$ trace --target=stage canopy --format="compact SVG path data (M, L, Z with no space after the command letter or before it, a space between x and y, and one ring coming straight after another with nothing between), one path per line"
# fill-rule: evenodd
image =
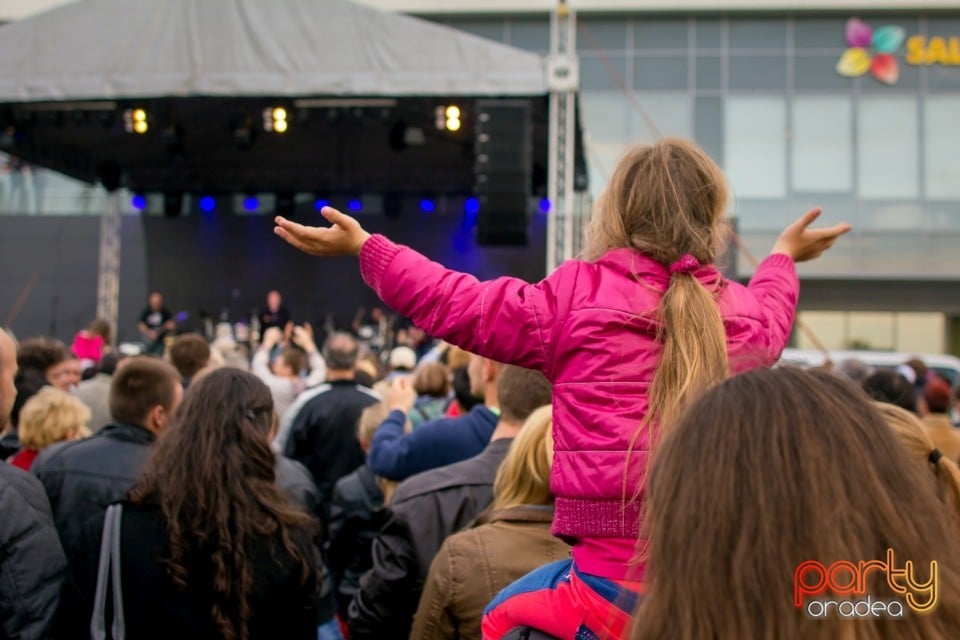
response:
M0 42L0 102L26 102L193 96L305 96L314 95L417 96L527 96L547 93L543 57L423 20L340 0L84 0L2 27Z
M170 193L169 202L179 202L179 194L281 194L345 195L350 194L470 194L478 182L479 136L508 154L529 159L516 175L530 175L516 184L534 196L544 195L547 176L547 71L544 57L424 20L341 0L82 0L0 28L0 150L84 181L144 193ZM497 126L493 141L476 124L491 101L522 105L522 121ZM577 188L585 189L586 172L578 128L576 162Z

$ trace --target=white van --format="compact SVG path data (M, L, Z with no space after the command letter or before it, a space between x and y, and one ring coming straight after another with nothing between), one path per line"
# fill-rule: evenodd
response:
M939 375L949 382L955 390L960 384L960 359L954 356L938 354L924 354L872 351L832 351L825 353L819 350L797 349L787 348L781 355L780 363L804 367L822 366L827 358L834 364L851 359L856 359L875 369L894 369L911 359L918 358Z

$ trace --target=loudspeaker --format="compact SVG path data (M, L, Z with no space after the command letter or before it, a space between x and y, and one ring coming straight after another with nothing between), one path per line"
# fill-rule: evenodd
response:
M476 158L475 191L479 204L477 231L477 243L483 245L527 246L528 242L529 212L532 178L532 128L530 102L523 100L478 100L476 104L475 147Z

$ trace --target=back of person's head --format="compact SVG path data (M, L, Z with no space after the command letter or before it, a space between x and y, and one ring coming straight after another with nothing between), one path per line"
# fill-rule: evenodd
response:
M359 353L359 345L357 341L351 334L344 332L335 332L327 339L323 348L323 356L326 362L328 370L339 371L350 371L355 369Z
M169 347L168 354L171 362L184 380L190 380L209 363L211 355L210 345L204 337L198 334L192 333L178 336Z
M306 355L303 350L295 347L287 347L281 351L279 356L289 369L293 375L299 375L305 370L307 363Z
M87 328L87 332L93 335L99 336L102 338L105 345L109 345L111 343L112 331L110 322L103 318L95 318Z
M161 406L168 411L172 410L176 401L177 389L180 385L180 375L169 363L159 359L146 356L136 356L126 360L112 378L108 403L114 422L142 426L155 406Z
M501 420L510 423L523 423L536 408L552 403L552 385L540 372L511 365L502 365L497 382L497 393Z
M25 403L19 415L18 436L23 447L39 451L55 443L76 437L89 435L87 427L92 413L83 402L67 393L53 387L44 387Z
M407 346L397 346L390 352L389 361L389 366L392 371L409 372L413 371L417 364L417 356L415 351L411 348Z
M518 435L513 439L506 457L499 468L493 486L493 509L503 509L525 505L551 505L555 501L549 483L550 471L553 459L552 410L549 404L538 408L529 415Z
M98 372L101 373L112 376L116 371L119 364L126 356L118 351L109 351L103 355L98 366Z
M952 391L949 384L939 377L934 376L924 385L922 393L927 408L930 413L940 414L949 413L952 403Z
M844 376L856 384L861 385L872 372L871 368L863 361L855 358L851 358L841 361L836 368L836 372Z
M73 357L67 347L60 341L52 338L42 337L28 338L19 344L17 355L17 362L20 369L31 369L45 373L53 367Z
M376 432L380 426L387 417L389 413L385 402L379 402L370 405L363 410L358 420L358 439L365 451L370 445Z
M922 359L916 357L910 359L903 364L913 370L915 377L914 382L918 388L922 388L925 384L928 378L929 373L929 369Z
M598 200L588 226L586 257L595 260L612 248L627 247L636 249L670 269L669 281L658 308L659 338L664 348L648 394L649 409L643 427L656 423L662 425L654 437L664 434L681 410L700 393L728 376L726 333L714 296L693 276L698 266L714 263L727 237L726 211L730 197L726 179L718 165L694 143L676 138L664 138L653 144L636 146L623 156Z
M452 379L452 384L455 400L460 409L465 413L469 411L475 406L483 402L483 398L474 395L472 388L468 367L464 366L453 370Z
M960 470L956 462L945 457L936 447L926 426L915 414L894 405L886 403L877 403L876 407L907 451L911 461L929 472L931 491L943 501L947 510L956 519L956 523L960 526Z
M930 470L912 462L873 404L850 382L833 375L786 367L757 370L729 379L703 395L685 411L656 451L647 489L648 511L644 525L647 593L636 611L633 639L768 638L782 640L808 640L960 637L960 557L954 523L930 487ZM848 600L844 587L825 584L827 590L815 596L818 581L836 578L834 585L849 585L849 572L828 570L838 560L862 569L862 562L888 562L888 550L895 554L896 569L912 561L916 580L929 580L934 560L939 564L939 605L930 615L917 615L900 599L904 616L850 618L835 611L820 617L812 600ZM900 596L889 586L886 571L871 571L864 576L864 594L887 602ZM914 592L917 605L932 604L930 592Z
M428 396L438 398L446 398L449 393L450 387L450 372L446 366L438 362L423 363L415 370L413 384L414 389L419 396Z
M185 563L191 553L203 552L213 564L212 585L194 585L201 592L212 592L214 600L211 615L221 638L246 638L251 615L249 599L253 586L253 560L248 554L253 543L281 540L286 550L300 562L306 577L311 559L288 536L288 526L309 528L310 517L289 503L275 483L275 458L268 439L276 420L271 392L255 375L231 367L214 370L192 385L169 428L159 438L144 473L130 495L135 502L157 501L160 505L170 543L170 556L164 560L174 584L182 589L195 577L187 574ZM118 375L123 375L132 365L126 365Z
M443 353L441 360L451 370L455 370L459 368L468 366L470 357L469 353L458 347L450 345Z
M879 370L868 376L862 383L862 387L871 399L895 405L911 412L916 412L917 408L916 390L913 384L901 375L893 371L885 370Z
M40 390L49 385L47 378L42 372L35 369L19 369L14 378L14 384L16 391L16 397L13 402L10 414L10 424L16 427L19 425L19 417L22 410L27 401L37 394Z

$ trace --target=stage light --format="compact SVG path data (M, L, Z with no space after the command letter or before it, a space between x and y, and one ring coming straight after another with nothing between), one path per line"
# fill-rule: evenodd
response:
M201 211L207 213L211 213L215 211L216 207L216 201L214 197L210 196L204 196L199 199L198 205Z
M140 108L124 110L124 130L129 133L145 134L149 130L148 115L145 109Z
M319 212L325 207L330 205L329 201L325 199L316 199L314 203L314 209Z
M450 105L446 106L438 106L436 110L436 126L438 130L445 130L453 132L459 131L462 126L462 122L461 118L462 114L461 109L455 105Z
M359 199L350 199L347 206L349 211L354 212L360 212L363 207L363 202Z
M471 214L475 214L479 213L480 207L479 199L475 197L470 197L465 200L464 205L464 209L465 213Z
M436 211L436 205L434 201L425 198L420 201L420 208L422 212L427 213L432 213Z
M246 196L243 201L243 206L244 210L248 212L252 212L256 211L259 207L259 199L255 196Z
M136 210L141 212L145 210L147 205L146 199L143 195L139 194L135 194L132 198L131 203L132 207Z
M285 133L288 129L288 113L286 109L278 106L264 109L263 114L263 130L275 132L281 134Z
M550 200L546 198L541 199L539 204L539 208L542 213L548 213L551 209L552 205Z

